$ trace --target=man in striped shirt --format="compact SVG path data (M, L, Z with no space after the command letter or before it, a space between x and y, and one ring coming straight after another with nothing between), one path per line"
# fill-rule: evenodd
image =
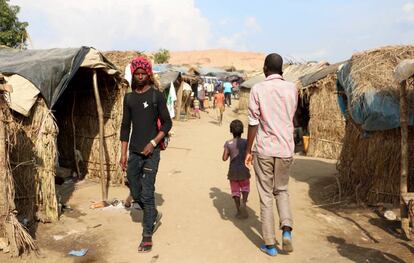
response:
M273 208L273 198L275 198L280 220L279 226L282 231L282 240L283 250L287 252L293 251L291 234L292 228L292 217L289 203L288 184L291 164L293 160L294 148L294 140L293 136L294 130L293 119L297 106L298 95L295 85L284 80L282 76L283 59L280 55L273 53L266 57L263 70L266 77L265 81L254 85L250 92L248 112L248 119L249 125L245 164L249 167L253 161L260 201L262 228L264 244L260 249L271 256L277 255ZM252 151L253 141L255 144Z

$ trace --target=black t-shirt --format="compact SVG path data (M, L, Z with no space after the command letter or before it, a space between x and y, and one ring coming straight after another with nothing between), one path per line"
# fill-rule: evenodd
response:
M138 153L142 152L144 148L151 140L155 138L158 132L157 127L157 118L159 115L161 122L160 130L167 134L173 125L166 105L166 101L163 94L153 88L151 88L143 93L138 93L134 91L126 94L124 98L123 115L121 127L120 138L121 141L129 141L129 150ZM131 130L131 122L132 124L132 133Z

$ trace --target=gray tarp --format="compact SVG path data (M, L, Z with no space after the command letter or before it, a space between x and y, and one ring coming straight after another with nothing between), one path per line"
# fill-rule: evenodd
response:
M265 80L265 78L264 74L262 74L253 77L243 82L240 86L243 88L251 89L254 85Z
M17 74L22 76L32 82L41 93L49 107L52 108L67 87L71 79L76 73L90 49L89 47L83 47L79 48L52 49L44 50L25 50L21 51L13 49L0 49L0 72L7 74Z
M344 61L342 62L336 63L313 73L307 74L299 78L303 87L305 87L318 81L319 80L324 78L330 74L336 73L341 65L347 62L348 61Z
M164 72L158 73L162 90L168 89L170 85L170 83L176 81L177 79L181 74L180 72L174 71L166 71L168 72Z

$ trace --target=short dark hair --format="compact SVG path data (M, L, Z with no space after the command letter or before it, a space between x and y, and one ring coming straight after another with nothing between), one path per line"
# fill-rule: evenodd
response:
M268 72L273 73L282 74L283 72L283 59L279 54L275 53L270 53L272 54L267 55L265 59L264 65Z
M243 124L240 120L236 119L237 120L233 120L230 124L230 132L236 137L240 137L243 132L244 126L243 128Z

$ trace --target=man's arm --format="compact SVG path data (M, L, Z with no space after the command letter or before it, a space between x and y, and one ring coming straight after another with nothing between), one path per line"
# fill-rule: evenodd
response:
M251 151L253 144L253 142L256 136L258 128L258 125L253 125L255 126L249 125L248 128L247 140L246 153L245 162L245 166L250 169L250 168L252 161L253 158L252 157Z
M130 112L127 103L127 98L128 94L127 93L124 97L123 108L123 115L122 119L120 136L121 144L121 157L120 162L121 168L125 171L127 167L127 151L131 125Z
M257 91L255 87L255 85L251 90L249 98L248 111L248 121L249 125L248 127L247 144L246 149L245 166L250 169L251 164L253 159L252 156L251 151L253 144L253 142L256 136L258 128L260 116L260 106Z
M121 142L121 157L120 164L123 171L126 171L127 167L127 152L128 142L122 141Z

